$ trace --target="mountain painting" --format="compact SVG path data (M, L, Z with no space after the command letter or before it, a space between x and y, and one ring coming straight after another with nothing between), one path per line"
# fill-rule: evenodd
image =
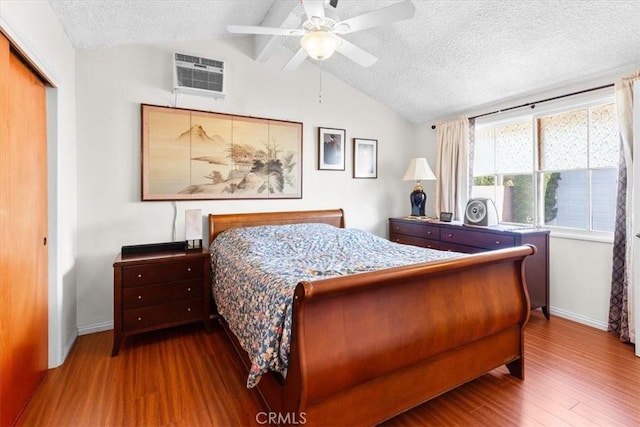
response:
M142 200L259 199L302 198L302 123L147 105L142 104Z

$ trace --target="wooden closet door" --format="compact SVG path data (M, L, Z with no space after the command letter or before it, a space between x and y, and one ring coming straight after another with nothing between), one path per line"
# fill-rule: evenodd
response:
M48 317L47 248L46 244L47 228L47 178L46 111L45 85L20 59L11 49L8 40L0 33L0 399L0 426L10 425L15 422L44 376L48 365Z

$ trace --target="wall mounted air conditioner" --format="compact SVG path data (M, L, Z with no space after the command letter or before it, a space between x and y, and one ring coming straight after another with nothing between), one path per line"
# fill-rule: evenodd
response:
M224 62L185 54L174 53L174 90L178 92L218 98L225 98L225 93Z

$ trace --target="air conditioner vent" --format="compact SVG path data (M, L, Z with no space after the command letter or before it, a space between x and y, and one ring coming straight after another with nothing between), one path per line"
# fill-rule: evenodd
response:
M218 98L225 98L224 87L225 82L224 75L224 62L222 61L198 57L190 55L174 53L174 88L176 91L206 96L212 96Z

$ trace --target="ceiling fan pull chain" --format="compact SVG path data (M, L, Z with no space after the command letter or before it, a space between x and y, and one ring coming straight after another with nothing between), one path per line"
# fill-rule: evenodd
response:
M319 102L321 105L322 101L322 69L320 69L319 74Z

